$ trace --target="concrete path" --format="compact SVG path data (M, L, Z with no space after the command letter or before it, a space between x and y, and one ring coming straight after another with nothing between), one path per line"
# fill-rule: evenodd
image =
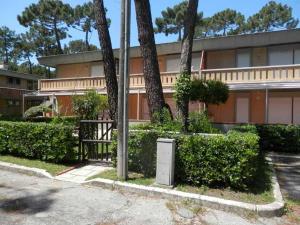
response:
M24 175L0 170L0 224L5 225L112 225L192 225L252 225L256 224L261 225L277 225L288 224L280 218L267 219L259 218L254 215L243 217L237 215L216 210L207 209L187 202L177 202L169 201L157 198L146 197L86 186L80 184L50 179Z
M100 173L106 170L112 169L112 167L105 163L97 162L93 162L95 163L89 163L89 164L82 167L77 168L60 175L55 177L55 179L66 181L74 182L77 183L81 183L85 181L88 178L95 175Z
M272 153L270 155L273 161L277 174L281 190L282 190L283 194L284 195L288 196L288 197L296 200L300 200L300 154L296 155L297 154L286 154Z

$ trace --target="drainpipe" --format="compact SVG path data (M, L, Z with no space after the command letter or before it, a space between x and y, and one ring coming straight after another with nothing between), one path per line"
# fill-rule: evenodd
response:
M22 97L22 116L24 119L25 109L25 96L24 95L26 94L23 94Z
M269 95L269 91L266 87L265 92L265 124L268 124L268 112L269 108L268 103L269 98L268 93Z
M202 70L204 66L203 64L204 62L204 54L205 54L204 50L202 50L200 62L199 75L200 79L202 79Z
M138 89L137 102L137 120L140 120L140 89Z

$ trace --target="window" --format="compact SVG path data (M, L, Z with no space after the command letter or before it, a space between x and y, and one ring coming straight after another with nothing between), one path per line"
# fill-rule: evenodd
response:
M272 124L273 123L287 124L291 124L292 122L292 98L290 97L270 97L269 100L268 118L268 122Z
M20 85L21 83L21 79L20 78L8 77L7 83L13 85Z
M288 65L293 64L293 48L290 46L276 46L274 47L270 47L268 50L268 54L269 64L270 66L275 65Z
M236 58L237 67L250 67L251 65L251 53L250 49L240 49L238 50L237 51L237 60Z
M21 80L19 78L15 78L15 81L16 85L20 85L21 84Z
M10 77L8 77L8 84L14 84L14 78Z
M249 121L249 98L243 97L245 98L237 98L236 103L236 122L239 123L248 123Z
M299 48L295 48L297 49L294 49L294 64L300 64L300 49Z
M179 71L180 59L180 55L176 55L178 56L171 56L167 58L166 63L166 68L167 72L175 72Z
M100 77L104 76L104 68L103 64L95 64L97 65L92 65L91 70L91 77Z
M33 85L34 87L33 81L29 80L27 82L27 86L28 90L33 90L34 89Z
M7 106L10 107L17 107L21 105L21 101L19 100L14 100L10 99L8 100L7 101Z

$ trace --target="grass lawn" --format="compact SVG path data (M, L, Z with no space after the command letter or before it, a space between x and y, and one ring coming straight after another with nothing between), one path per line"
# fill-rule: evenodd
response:
M233 190L229 188L211 188L203 186L199 187L194 187L189 185L183 184L179 184L175 189L186 192L190 192L205 195L223 198L226 199L240 201L249 203L260 204L266 204L275 201L273 194L272 183L271 179L272 173L271 167L266 161L264 157L261 157L258 163L258 169L253 184L250 186L248 191L241 191Z
M155 182L155 178L145 178L142 174L131 172L129 172L128 176L128 180L125 182L132 183L141 185L145 185L147 186L151 185ZM108 179L116 181L118 180L117 173L115 169L111 169L113 170L108 170L101 173L97 175L93 176L87 179L89 180L97 178L101 178ZM124 180L119 180L121 181L123 181Z
M8 156L0 155L0 161L4 162L11 163L24 166L36 168L43 169L50 173L50 174L54 176L60 173L69 168L70 168L71 165L67 165L57 164L45 162L38 160L34 160L23 158L16 157L12 156Z
M175 190L205 195L222 198L230 200L242 201L243 202L258 204L265 204L270 203L274 201L273 191L271 181L271 177L272 171L269 164L263 158L259 161L257 174L254 183L250 186L248 191L241 191L233 190L229 188L212 188L204 186L196 187L186 184L176 184ZM126 182L137 184L149 186L155 183L155 178L146 178L141 174L137 173L129 172L129 178ZM115 168L112 170L105 171L88 179L103 178L113 180L118 180Z
M286 203L285 208L285 214L284 216L289 223L290 224L300 224L300 200L290 199L291 198L286 198L284 199Z

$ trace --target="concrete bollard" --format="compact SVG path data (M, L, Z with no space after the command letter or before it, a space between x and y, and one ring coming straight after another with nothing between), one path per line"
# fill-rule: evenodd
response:
M156 184L161 185L169 186L173 186L174 184L174 176L175 156L175 140L173 139L165 139L159 138L157 141L157 156L156 177Z

